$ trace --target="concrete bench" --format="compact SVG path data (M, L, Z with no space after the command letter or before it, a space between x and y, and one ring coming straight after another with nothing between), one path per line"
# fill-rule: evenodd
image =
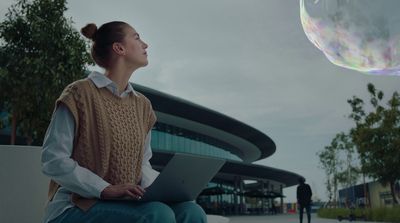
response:
M37 223L41 222L47 198L47 191L49 179L42 174L41 171L40 157L41 147L21 146L0 145L0 222L9 223ZM208 215L208 223L225 223L229 221L228 219L220 216Z
M11 223L32 223L41 222L42 217L47 198L47 191L49 179L41 173L40 156L41 147L16 146L0 145L0 222Z

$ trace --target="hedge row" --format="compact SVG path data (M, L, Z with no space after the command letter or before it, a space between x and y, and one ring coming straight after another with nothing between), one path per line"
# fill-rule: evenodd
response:
M374 208L368 209L370 208L362 209L356 209L352 212L356 217L360 217L364 218L368 221L387 222L400 223L400 207L396 207L392 208ZM349 217L351 213L350 209L338 208L322 208L318 210L318 216L322 218L326 218L337 219L340 217L338 216L345 217Z

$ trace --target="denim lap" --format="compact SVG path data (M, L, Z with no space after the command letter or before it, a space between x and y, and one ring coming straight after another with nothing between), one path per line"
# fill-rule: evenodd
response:
M92 208L85 212L76 207L70 208L50 223L111 223L115 222L122 223L156 223L160 222L167 223L206 223L206 216L202 208L193 202L185 202L169 205L159 202L133 203L128 201L98 201Z
M175 214L176 222L179 223L207 223L206 213L204 211L199 205L194 202L190 201L186 202L183 202L169 205L174 212Z

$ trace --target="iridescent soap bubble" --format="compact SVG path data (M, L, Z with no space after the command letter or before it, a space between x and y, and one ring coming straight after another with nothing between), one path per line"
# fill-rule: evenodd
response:
M302 25L306 35L311 42L322 51L331 62L339 66L371 74L382 75L400 75L400 0L300 0L300 12Z

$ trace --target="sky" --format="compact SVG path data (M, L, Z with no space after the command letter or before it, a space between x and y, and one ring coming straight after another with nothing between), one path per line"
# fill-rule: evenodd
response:
M66 16L72 19L74 27L78 30L88 23L94 22L99 26L104 23L115 20L125 21L133 26L149 46L148 51L149 66L134 72L131 81L196 103L227 115L245 123L263 132L275 142L277 149L274 155L255 163L298 173L305 177L317 198L326 200L325 177L316 154L331 142L336 133L348 131L354 124L347 117L352 110L346 101L354 95L368 100L367 83L372 83L387 95L399 90L400 77L390 76L373 76L335 66L327 60L319 50L310 43L303 31L300 19L299 0L213 0L191 1L180 0L158 1L121 0L117 1L93 0L68 0ZM0 20L4 19L6 9L15 1L3 0L0 3ZM288 202L295 202L295 187L283 189Z

